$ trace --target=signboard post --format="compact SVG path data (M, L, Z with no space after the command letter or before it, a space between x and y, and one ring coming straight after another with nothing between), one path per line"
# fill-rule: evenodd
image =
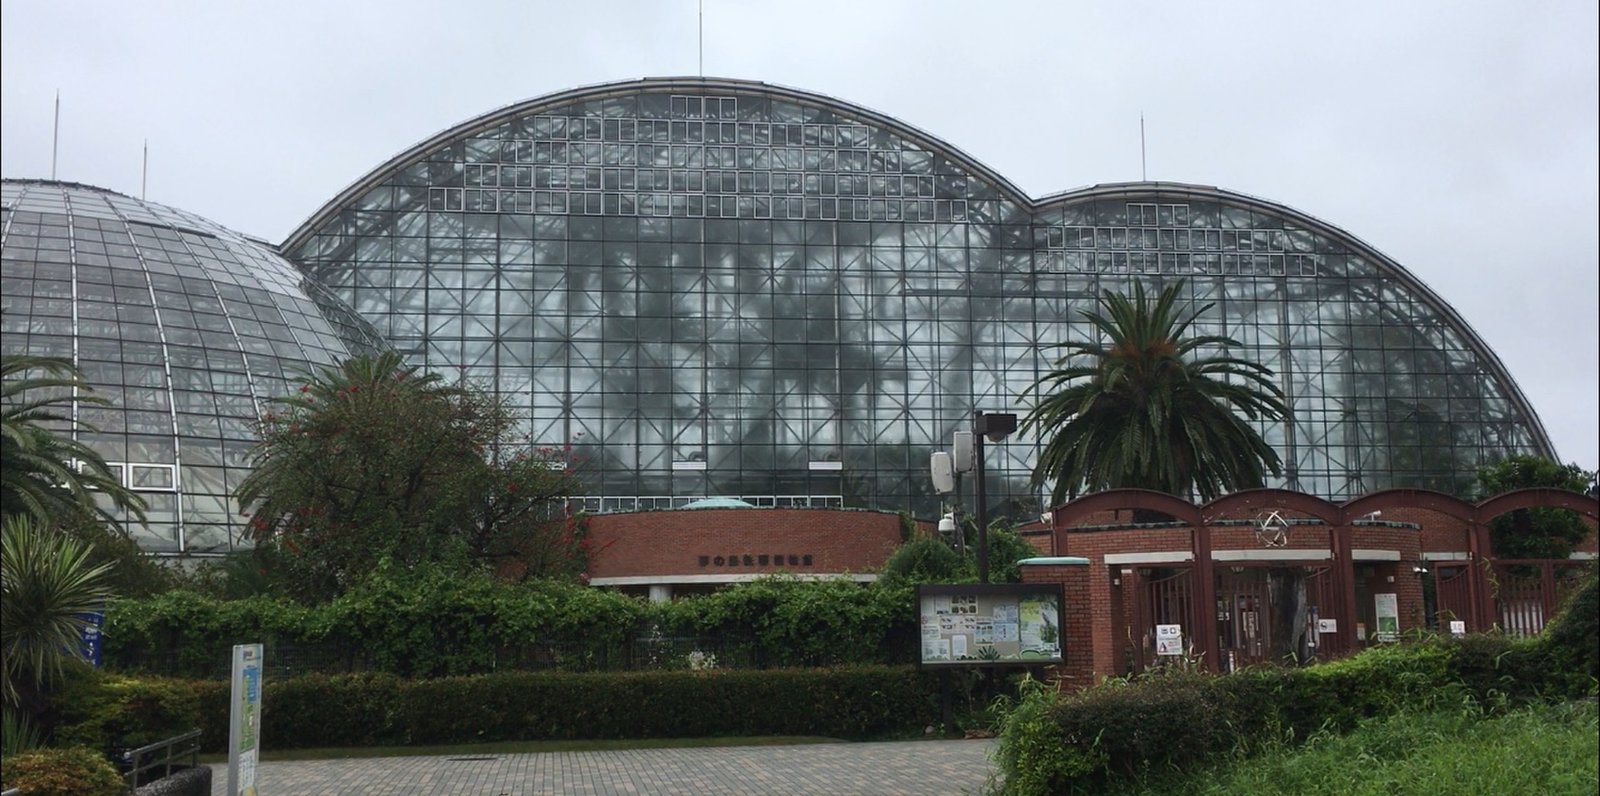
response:
M80 657L97 669L102 666L102 644L101 627L103 623L104 615L100 610L76 615L86 623L80 630Z
M917 592L921 638L919 662L922 666L949 667L1011 665L1043 665L1063 662L1060 587L1054 584L981 584L951 585L919 585Z
M260 746L263 648L261 644L234 645L232 663L228 758L228 796L257 796L256 775Z

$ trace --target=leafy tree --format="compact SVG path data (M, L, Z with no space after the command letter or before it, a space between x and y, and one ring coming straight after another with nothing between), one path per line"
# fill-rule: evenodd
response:
M964 557L942 539L929 535L921 535L899 546L887 559L879 572L885 583L939 583L964 582L975 578L975 569L971 560Z
M290 396L278 399L259 425L260 441L254 452L255 469L235 495L251 517L252 532L294 592L311 599L340 594L385 559L407 567L426 561L464 567L489 565L521 576L569 572L579 566L576 522L566 516L566 498L580 489L559 450L535 449L514 434L514 420L502 405L474 388L448 385L435 374L420 373L391 352L326 368Z
M943 583L975 582L977 578L976 559L977 539L976 524L969 516L963 522L968 554L964 556L943 539L930 535L917 536L900 546L885 562L880 571L881 579L888 584ZM991 583L1016 583L1021 581L1019 561L1039 554L1023 537L1011 530L1008 521L1001 519L991 523L988 535Z
M92 564L90 546L36 524L30 516L18 515L4 518L0 538L0 654L3 658L5 702L33 712L39 709L38 698L43 689L61 674L63 662L74 655L84 623L77 615L95 610L112 594L107 582L108 564Z
M1495 556L1510 559L1533 558L1567 558L1589 533L1589 529L1577 514L1560 508L1535 508L1514 511L1491 521L1490 535ZM1545 458L1531 455L1514 455L1478 470L1479 499L1517 489L1535 487L1550 487L1585 493L1594 487L1596 475L1573 464L1563 465Z
M1099 310L1081 313L1100 332L1101 340L1058 344L1065 351L1052 370L1027 390L1039 399L1020 427L1048 439L1040 451L1034 477L1037 484L1054 479L1053 500L1058 503L1082 493L1115 488L1145 488L1182 496L1209 499L1235 490L1263 486L1266 473L1280 474L1281 459L1247 420L1285 420L1289 414L1282 391L1271 380L1271 370L1224 352L1240 343L1222 335L1185 336L1192 324L1214 304L1186 312L1177 307L1182 282L1165 287L1152 304L1138 283L1132 298L1106 291L1098 302Z
M89 425L75 422L70 411L74 400L81 404L108 405L108 401L92 394L92 390L72 364L64 359L21 355L0 355L0 424L0 516L27 514L46 524L76 512L97 513L115 524L115 517L95 500L95 493L105 494L113 505L129 509L141 523L145 520L143 499L126 489L97 452L66 434L58 433L56 427L94 431Z

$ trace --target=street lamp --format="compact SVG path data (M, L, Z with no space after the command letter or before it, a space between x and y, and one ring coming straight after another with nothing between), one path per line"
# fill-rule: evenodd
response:
M979 582L986 585L989 581L988 542L988 528L984 466L984 439L992 443L999 443L1017 429L1017 415L1009 413L987 413L975 409L973 417L973 456L976 481L976 492L975 497L978 527L977 554L977 563Z

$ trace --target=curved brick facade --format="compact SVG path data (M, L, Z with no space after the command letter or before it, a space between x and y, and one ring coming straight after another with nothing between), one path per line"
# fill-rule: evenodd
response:
M1069 683L1086 684L1103 675L1131 673L1159 663L1152 644L1156 624L1181 624L1191 652L1215 669L1298 656L1334 657L1355 651L1389 636L1425 628L1449 633L1454 620L1471 632L1497 627L1514 634L1538 632L1598 547L1594 530L1600 506L1592 497L1541 489L1510 493L1476 504L1425 490L1388 490L1339 504L1284 490L1252 490L1198 506L1163 495L1130 489L1099 493L1056 508L1050 526L1024 531L1044 555L1086 558L1089 564L1025 566L1024 580L1063 584L1068 658L1056 674ZM1570 561L1503 561L1490 557L1487 523L1510 507L1559 506L1579 513L1592 530ZM1259 530L1261 520L1275 510L1285 521L1282 538ZM1135 512L1161 511L1185 521L1164 523L1135 522ZM1379 619L1392 605L1395 627Z

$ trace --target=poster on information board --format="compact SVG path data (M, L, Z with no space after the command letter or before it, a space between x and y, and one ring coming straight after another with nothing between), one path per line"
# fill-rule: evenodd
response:
M920 635L919 665L933 667L1012 665L1042 665L1062 662L1061 591L1056 584L936 584L917 587Z

